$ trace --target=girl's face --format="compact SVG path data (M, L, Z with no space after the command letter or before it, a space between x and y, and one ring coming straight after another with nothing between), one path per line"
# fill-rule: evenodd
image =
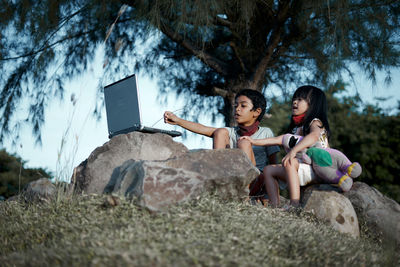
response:
M309 107L308 101L302 98L297 98L293 100L292 105L292 115L297 116L297 115L301 115L307 112L307 111Z

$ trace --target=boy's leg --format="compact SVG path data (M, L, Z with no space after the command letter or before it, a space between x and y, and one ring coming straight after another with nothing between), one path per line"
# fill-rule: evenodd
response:
M280 202L279 197L279 188L278 179L285 181L286 181L286 173L285 168L280 164L276 164L278 165L269 165L265 167L263 172L264 176L266 190L270 201L273 207L277 207L278 206Z
M265 189L264 182L264 177L262 172L258 177L253 180L249 185L249 196L253 196L260 197L262 193Z
M284 166L287 176L287 182L289 190L290 198L290 204L295 207L299 206L300 200L300 186L298 174L299 163L297 159L294 159L292 164L288 164L285 168Z
M251 143L247 140L243 139L245 140L239 140L237 146L238 144L238 148L245 152L245 153L251 161L255 167L256 165L255 158L252 147Z
M230 148L229 135L229 133L227 129L223 128L219 128L215 130L212 137L213 137L213 149L217 149Z
M229 135L229 133L227 129L223 128L219 128L214 131L213 136L213 149L215 149L230 148ZM245 152L248 157L255 166L256 164L255 159L251 143L247 140L240 140L238 143L238 148Z

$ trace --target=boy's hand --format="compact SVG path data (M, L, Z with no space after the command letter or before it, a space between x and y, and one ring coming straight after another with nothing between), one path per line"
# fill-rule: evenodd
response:
M177 125L180 118L178 117L173 113L169 111L166 111L164 114L164 123L167 123L173 125Z

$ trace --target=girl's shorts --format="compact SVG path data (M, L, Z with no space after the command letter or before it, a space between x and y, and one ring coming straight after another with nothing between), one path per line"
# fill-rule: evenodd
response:
M299 166L298 171L299 182L300 186L304 186L316 180L317 179L315 174L313 170L311 165L299 162ZM283 190L287 188L287 183L279 179L278 180L279 187L282 191Z
M303 163L299 163L298 173L300 186L304 186L310 183L316 179L316 176L313 170L311 165Z

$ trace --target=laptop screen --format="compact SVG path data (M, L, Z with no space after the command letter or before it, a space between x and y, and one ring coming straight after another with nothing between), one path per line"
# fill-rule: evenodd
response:
M141 117L136 75L134 74L130 76L104 87L104 93L106 109L108 129L110 135L123 130L134 127L140 128L142 123Z

